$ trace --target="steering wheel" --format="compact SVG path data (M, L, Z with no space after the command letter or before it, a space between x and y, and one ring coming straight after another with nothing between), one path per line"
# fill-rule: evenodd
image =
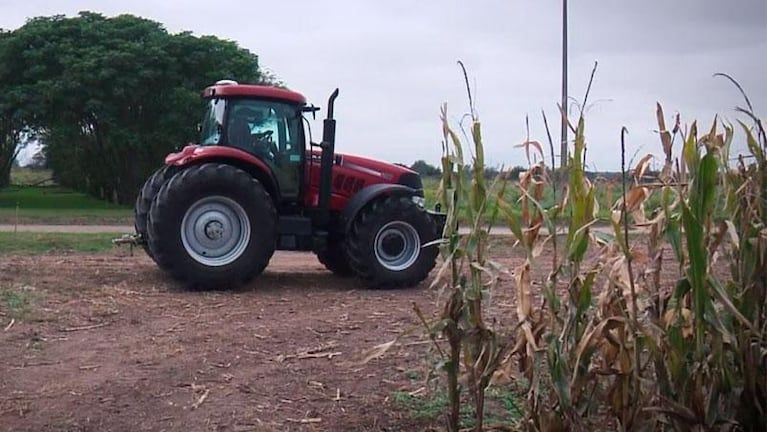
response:
M273 134L273 130L267 130L263 132L258 132L254 135L256 140L266 140L271 141L271 137Z
M275 144L272 140L273 130L265 130L267 131L255 133L253 136L254 140L254 147L262 153L264 157L268 156L271 152L272 157L276 156L278 152L277 146Z

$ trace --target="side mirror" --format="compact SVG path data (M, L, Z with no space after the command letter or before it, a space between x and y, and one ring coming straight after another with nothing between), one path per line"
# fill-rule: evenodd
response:
M302 112L308 112L312 114L313 120L316 119L316 112L320 110L320 108L313 105L309 106L302 107Z

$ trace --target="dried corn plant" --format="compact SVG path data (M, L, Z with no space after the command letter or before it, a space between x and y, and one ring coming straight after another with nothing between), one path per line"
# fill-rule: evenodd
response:
M464 145L449 123L446 105L442 107L443 155L439 197L447 212L447 223L439 246L444 261L432 285L441 287L439 319L429 323L419 308L415 310L432 337L446 377L449 404L446 424L449 431L458 431L461 403L472 404L476 430L483 430L484 391L490 383L501 385L524 377L528 387L522 428L533 431L644 430L706 431L767 429L767 139L762 124L750 106L738 110L748 119L737 128L716 118L708 131L701 133L694 121L688 129L675 114L669 131L661 105L656 110L664 168L648 182L651 154L627 168L625 158L625 129L620 134L623 181L607 188L610 197L608 230L594 228L599 210L595 188L586 175L585 117L582 111L575 126L565 192L550 208L542 205L544 193L553 183L539 142L528 139L517 147L523 147L529 164L516 183L500 179L485 185L481 128L469 92L472 171L466 170ZM498 282L504 267L493 261L488 237L495 218L509 227L525 258L513 265L511 281ZM494 289L511 289L515 296L513 328L495 328L486 320ZM541 285L543 302L536 302L532 269L551 266ZM749 153L731 159L731 147L739 136ZM519 188L519 200L510 203L505 200L507 188ZM548 246L555 250L551 262L542 262L541 253ZM458 220L470 221L467 234L458 234ZM567 229L566 234L556 235L560 225Z
M537 207L534 217L526 216L529 203L538 203L524 176L517 186L523 189L523 221L516 217L509 203L498 203L516 238L528 253L524 264L515 270L520 329L514 353L530 383L525 428L539 431L594 429L586 419L595 413L610 413L618 430L765 430L765 396L767 392L767 358L765 288L767 253L767 224L765 220L765 132L750 107L743 111L756 124L753 128L740 123L750 155L738 158L735 168L727 165L735 128L726 125L720 134L718 119L707 133L699 135L696 123L683 132L678 114L671 131L667 131L661 106L657 109L665 165L655 181L645 181L652 156L643 157L628 171L625 167L625 146L623 150L624 176L619 198L611 208L612 234L590 232L597 212L593 186L584 174L584 115L579 118L568 168L569 178L567 192L557 207L546 209ZM561 207L568 218L568 231L559 261L555 257L550 275L543 281L545 302L539 311L528 308L529 268L535 265L539 226L552 224ZM676 260L678 279L675 283L661 277L663 266ZM727 276L715 271L715 264L725 259L731 269ZM561 302L558 279L566 281L565 301ZM658 206L646 208L652 194L658 194ZM674 155L674 143L681 140L680 155ZM545 352L545 362L538 361Z
M447 213L447 220L439 250L444 261L432 285L440 288L440 298L443 302L442 311L436 323L428 323L420 309L416 306L416 312L433 337L445 371L449 404L446 422L448 431L459 431L461 395L464 385L473 406L475 431L483 431L485 391L500 361L503 350L499 336L486 322L484 311L494 288L497 284L500 268L488 258L490 228L493 222L489 204L493 197L489 192L496 185L487 185L484 178L485 163L480 121L475 111L467 80L466 80L470 109L471 175L467 176L463 142L449 124L447 106L443 105L441 112L443 138L442 178L438 193ZM469 220L469 233L464 235L458 233L458 219ZM447 343L449 349L443 350L436 341L436 335L441 335ZM501 181L499 176L494 182Z
M567 168L568 180L564 194L552 208L543 208L540 204L542 192L550 178L539 174L547 171L541 164L531 165L527 175L522 177L517 185L522 191L521 203L506 203L499 197L499 205L512 232L527 252L525 262L516 269L515 283L518 300L519 335L513 351L529 383L525 429L547 431L589 429L581 419L597 407L594 398L599 392L594 378L597 372L592 366L595 352L604 346L605 334L613 331L617 333L616 325L627 322L623 316L615 318L610 307L615 296L603 296L601 309L594 306L596 278L603 266L602 261L587 263L587 253L598 246L591 229L597 221L598 206L596 198L596 189L585 174L585 118L582 112L574 129L575 137ZM530 268L546 264L537 262L542 248L550 240L555 251L549 274L542 283L544 303L535 310L529 305L531 280ZM558 247L557 225L563 215L567 219L563 247ZM522 219L517 218L512 208L518 204L522 206ZM546 226L549 236L544 238L539 236L541 226ZM588 91L582 106L586 106ZM601 316L599 312L606 312L607 316Z
M648 248L652 264L646 273L646 283L655 293L655 301L650 308L651 323L656 332L649 332L658 398L651 409L659 414L658 419L676 430L766 430L767 364L767 308L765 302L765 278L767 274L767 220L765 212L766 186L764 150L765 146L764 131L749 102L749 110L741 110L755 123L753 128L741 123L749 154L739 156L734 167L730 165L730 147L736 132L732 126L715 119L709 132L699 135L696 122L683 135L677 118L673 133L666 130L662 108L658 105L658 118L666 162L660 177L662 209L649 224L651 233ZM679 265L679 278L675 287L662 287L659 278L663 236ZM672 138L678 135L683 143L677 169L672 169ZM716 263L723 260L728 264L729 272L715 271ZM725 202L720 213L718 205L719 201Z

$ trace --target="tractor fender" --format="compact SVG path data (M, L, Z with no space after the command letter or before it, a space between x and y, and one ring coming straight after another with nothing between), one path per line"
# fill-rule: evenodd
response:
M222 163L232 165L245 171L261 182L275 203L279 202L280 197L276 179L271 169L266 163L243 150L231 147L219 146L206 146L188 145L178 152L169 154L165 160L165 164L180 167L184 167L203 163L214 162Z
M385 195L421 196L422 193L410 187L398 184L375 184L363 188L354 195L344 207L341 213L341 219L343 226L343 232L346 233L350 228L358 213L368 204L378 198Z

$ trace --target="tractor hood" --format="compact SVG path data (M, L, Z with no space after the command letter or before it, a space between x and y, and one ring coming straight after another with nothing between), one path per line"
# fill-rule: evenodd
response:
M346 180L350 178L358 179L361 185L369 185L383 183L402 184L422 193L423 188L422 181L418 173L404 166L360 156L350 154L336 153L334 159L333 176L334 182L341 182L340 178L345 179L344 184L353 180ZM311 163L317 167L320 163L321 151L311 149ZM348 192L354 192L354 189Z
M396 182L403 174L407 174L411 175L416 173L408 168L400 165L350 154L337 153L336 158L335 165L339 165L345 168L363 172L370 175L381 177L381 179L387 182Z

